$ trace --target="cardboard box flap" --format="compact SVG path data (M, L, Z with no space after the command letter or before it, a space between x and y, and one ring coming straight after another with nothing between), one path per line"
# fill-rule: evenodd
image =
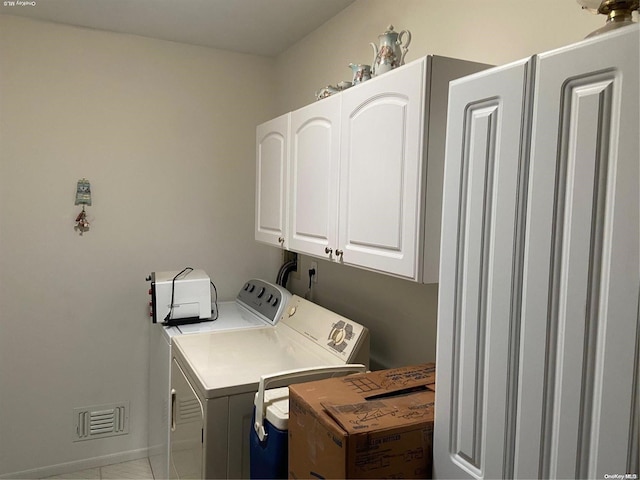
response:
M411 388L435 383L435 363L429 363L412 367L404 367L376 372L378 378L379 388L385 392L394 392L404 390ZM364 398L370 398L377 394L371 391L371 394L366 394Z
M355 375L341 378L341 380L349 389L353 393L362 398L371 399L377 398L381 396L391 395L408 389L425 386L431 384L435 384L435 364L429 363L411 367L403 367L389 370L377 371L364 375Z
M419 391L414 391L410 394L403 393L397 396L386 397L375 400L367 400L362 402L345 404L323 404L324 409L333 420L349 434L353 434L378 430L384 430L388 428L397 428L407 425L414 425L418 422L433 422L435 397L434 393L425 387Z

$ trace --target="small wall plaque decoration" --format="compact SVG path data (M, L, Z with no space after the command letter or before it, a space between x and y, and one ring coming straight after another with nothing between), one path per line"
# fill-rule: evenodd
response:
M75 205L82 205L82 211L77 216L75 220L76 224L74 228L80 235L89 230L89 223L87 219L87 215L84 207L92 204L90 182L84 178L77 182Z
M91 194L90 183L87 179L83 178L77 182L77 187L75 205L87 205L91 206Z

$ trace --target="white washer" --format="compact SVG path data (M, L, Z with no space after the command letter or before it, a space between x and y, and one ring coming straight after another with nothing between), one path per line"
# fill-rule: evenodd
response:
M150 333L150 353L149 398L148 412L149 458L155 479L169 479L170 402L171 398L170 387L172 348L172 344L176 338L186 335L208 333L216 334L227 331L263 328L272 328L278 321L291 297L290 293L282 287L259 279L252 279L244 284L234 301L217 303L218 313L216 320L170 327L166 327L159 324L151 324Z
M276 326L247 330L175 337L172 364L172 398L170 470L171 478L249 478L249 435L255 395L260 376L288 370L355 363L369 364L369 334L366 328L350 320L294 295Z

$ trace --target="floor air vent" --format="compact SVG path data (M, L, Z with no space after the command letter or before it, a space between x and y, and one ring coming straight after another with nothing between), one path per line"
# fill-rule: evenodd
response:
M74 408L75 433L75 437L74 441L80 441L111 436L127 434L129 429L129 402L123 402L123 403L100 405L89 407Z

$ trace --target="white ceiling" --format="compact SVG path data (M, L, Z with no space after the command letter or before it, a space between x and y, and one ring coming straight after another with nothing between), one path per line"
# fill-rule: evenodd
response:
M0 14L16 15L65 24L137 35L211 47L243 53L271 56L279 54L311 32L351 4L355 0L3 0L0 4Z

